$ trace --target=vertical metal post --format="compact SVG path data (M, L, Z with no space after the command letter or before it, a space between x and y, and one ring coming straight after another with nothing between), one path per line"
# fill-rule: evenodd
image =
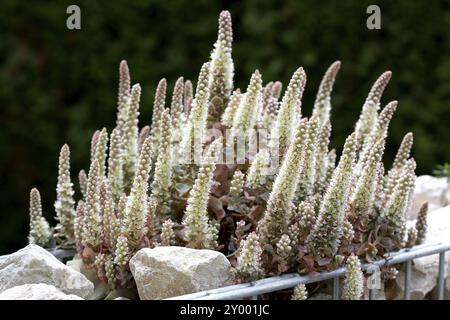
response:
M411 276L412 262L413 261L409 260L405 262L405 274L404 293L404 299L406 300L410 300L411 298L410 288Z
M376 300L376 297L377 289L369 289L369 300Z
M445 277L444 272L445 274L445 252L441 252L440 254L439 252L439 267L438 272L437 291L437 299L439 300L443 300L444 298L444 291Z
M335 277L334 279L333 277L333 286L332 299L335 300L339 300L339 277Z

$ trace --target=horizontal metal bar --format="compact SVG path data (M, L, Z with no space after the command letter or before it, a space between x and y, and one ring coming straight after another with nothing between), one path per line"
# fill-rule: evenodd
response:
M277 291L294 287L301 283L305 284L327 280L345 275L345 266L332 271L320 273L316 275L307 275L303 276L299 274L294 273L271 277L247 283L227 286L220 288L169 298L169 300L192 300L196 299L207 300L238 299L245 297L259 295L265 293ZM386 254L382 259L369 263L363 264L361 269L365 270L370 266L374 265L379 266L392 265L443 252L450 250L450 244L444 244L440 243L433 245L424 245L411 248L403 249L397 252Z

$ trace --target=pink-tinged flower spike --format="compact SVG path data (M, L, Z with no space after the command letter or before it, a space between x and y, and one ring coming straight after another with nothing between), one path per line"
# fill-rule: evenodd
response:
M331 131L331 124L328 119L322 126L318 134L317 142L317 146L315 150L315 163L316 167L315 178L315 191L321 194L325 187L325 182L329 160L328 153L329 144ZM334 162L333 164L333 170L334 168Z
M335 149L333 149L329 151L328 156L328 161L326 174L324 183L323 188L325 191L331 181L336 165L336 153Z
M296 70L292 77L284 95L281 103L274 129L271 136L271 143L274 145L278 145L280 151L280 155L284 154L288 148L291 139L292 133L298 120L301 118L301 100L306 82L306 75L302 67Z
M107 280L109 286L113 289L115 289L115 284L117 279L116 276L117 272L115 268L114 257L112 254L106 254L104 260L104 266L105 276Z
M272 88L272 94L273 98L277 99L277 101L280 97L282 88L282 83L279 81L275 81L274 84Z
M153 246L154 242L153 241L153 237L155 234L155 213L157 208L157 204L155 200L150 197L148 198L147 209L146 230L146 235L147 237L150 241L150 246Z
M194 100L193 101L186 127L184 131L179 156L184 158L185 162L192 162L193 159L197 163L200 161L205 131L209 105L209 90L208 86L209 80L209 63L203 63L199 76Z
M111 192L113 199L117 202L124 191L123 170L123 155L122 142L119 129L115 128L112 132L110 138L109 154L108 163L108 179Z
M385 189L386 201L392 194L393 189L398 181L402 169L406 162L410 156L412 146L413 142L413 134L408 132L404 137L400 146L397 152L392 168L389 170L385 179Z
M213 99L220 99L220 102L216 104L211 104L216 108L210 108L209 112L211 120L218 120L223 111L222 107L227 103L233 88L234 66L231 53L232 53L232 39L233 41L231 14L227 11L221 11L219 19L218 37L211 55L210 70L210 97Z
M245 180L245 175L240 170L236 170L233 175L231 182L229 195L231 196L229 197L235 198L239 196L243 191L244 184Z
M182 134L183 128L185 124L186 119L184 113L183 97L184 89L184 78L180 77L176 82L174 87L170 109L170 113L172 120L172 143L175 145L179 144L182 138Z
M101 280L105 281L105 260L106 256L104 253L100 252L100 253L96 255L94 259L93 268L95 269L97 277Z
M216 242L218 231L212 221L209 220L207 209L209 194L213 179L213 174L218 156L222 154L221 145L222 147L222 139L218 139L211 144L204 158L195 181L194 185L189 194L188 203L183 220L183 224L185 228L185 237L188 247L199 249L205 248L208 249L213 249L217 246Z
M262 95L262 80L261 75L258 70L254 70L256 71L253 73L246 91L242 98L239 106L236 112L231 130L231 137L248 137L251 129L253 129L255 123L257 119L257 111L261 103Z
M367 223L369 218L372 214L378 183L378 175L379 165L381 161L384 150L384 139L380 139L373 147L370 152L367 160L362 170L362 172L356 183L356 186L350 198L350 206L353 218L361 221Z
M116 215L119 221L123 220L123 219L125 215L127 200L128 197L127 196L125 193L123 193L120 198L117 207Z
M413 247L416 243L417 239L417 231L415 227L414 226L410 226L407 231L407 235L406 240L405 247L409 248Z
M363 294L364 277L358 257L352 254L347 260L346 273L344 282L342 298L345 300L360 300Z
M147 216L147 209L148 195L147 197L149 175L152 164L151 157L151 138L147 138L142 148L133 182L129 196L128 196L123 220L121 228L121 234L127 237L130 241L138 243L141 239L144 234ZM122 240L122 246L125 246L125 241Z
M355 129L358 146L358 150L361 148L365 141L365 140L372 130L375 125L377 121L377 114L380 107L380 100L383 93L386 87L390 80L392 75L391 71L386 71L379 77L373 85L366 99L361 112L359 120L357 121Z
M278 100L280 97L281 92L282 88L282 84L280 81L276 81L274 82L270 82L265 86L264 93L264 97L265 101L264 103L269 102L267 101L271 99L269 98L274 98Z
M314 207L314 206L310 199L306 199L300 203L297 210L297 214L299 225L299 226L303 231L307 231L309 232L310 230L314 225L316 221L317 217Z
M263 90L262 109L261 113L259 114L258 123L258 127L263 129L270 130L275 122L277 117L277 113L279 105L279 98L281 91L282 86L281 82L277 81L278 82L270 82L265 86Z
M222 116L222 120L221 121L222 125L227 126L225 127L231 128L233 124L233 121L237 110L239 106L243 95L241 94L240 89L236 89L233 93L227 106Z
M355 135L354 133L347 138L345 143L343 153L329 185L323 198L320 208L317 220L312 230L307 239L307 245L309 250L316 257L331 257L335 255L340 244L343 231L345 212L350 187L350 183L352 179L354 166L356 144Z
M349 243L353 240L355 233L353 226L347 219L344 219L342 237L342 241Z
M392 118L393 115L397 108L398 104L398 102L394 100L394 101L389 102L385 107L380 113L377 124L376 129L371 135L372 137L372 143L373 143L379 139L386 138L387 134L388 127Z
M385 187L384 185L385 179L384 175L385 171L383 162L378 163L377 174L377 186L375 194L375 202L374 200L375 212L377 213L381 212L381 208L384 206L385 192Z
M427 222L428 206L428 202L424 202L421 206L419 210L416 222L416 226L415 227L417 231L416 245L419 245L423 243L426 237L427 229Z
M175 237L173 229L173 223L171 219L168 219L163 222L162 226L161 235L161 246L169 246L173 245Z
M273 96L273 90L274 82L270 81L272 82L268 82L263 88L262 99L263 111L267 110L266 109L266 107L269 101Z
M100 244L102 236L102 224L100 202L100 186L102 179L99 162L96 160L91 164L88 176L87 189L85 205L84 227L82 233L83 245L87 245L92 248L97 248Z
M115 212L115 204L114 200L108 192L107 197L105 201L103 212L103 226L104 244L112 253L116 248L116 242L120 234L120 220L116 217Z
M30 206L29 210L30 220L30 230L28 238L29 243L38 245L43 247L47 245L50 239L51 233L50 227L48 223L42 214L42 208L41 199L39 191L35 188L33 188L30 193Z
M292 247L296 247L299 242L300 239L299 238L301 234L300 225L298 222L292 222L288 228L287 233L287 234L291 240L292 238L291 245Z
M341 61L336 61L329 67L323 77L319 87L313 109L312 116L317 116L319 123L319 128L321 128L326 122L330 120L331 104L331 95L336 76L339 71L341 65Z
M293 294L291 298L291 300L307 300L308 294L306 287L304 284L298 284L294 289Z
M107 179L101 179L100 186L100 202L101 214L103 217L103 212L105 207L106 199L111 196L110 188L109 183Z
M121 269L124 269L128 262L131 257L130 258L131 253L129 245L129 241L125 235L120 235L117 239L116 249L114 255L115 255L114 259L114 263L118 265Z
M98 162L99 166L99 173L101 177L105 176L106 170L106 160L107 154L108 138L108 134L106 128L103 128L100 132L96 146L95 150L94 159Z
M172 168L172 152L171 137L172 131L171 118L169 113L169 109L165 109L162 114L160 122L160 127L158 130L160 133L160 140L158 143L159 147L157 159L155 166L154 178L151 187L151 198L155 199L157 207L156 214L160 220L166 214L170 212L170 192Z
M393 101L388 103L384 109L380 113L376 122L368 136L366 138L362 147L362 151L360 152L357 166L356 171L358 176L359 175L367 160L367 158L371 150L377 141L381 140L385 141L387 137L387 133L390 122L399 102Z
M70 151L69 147L66 143L61 149L59 159L59 167L57 187L57 197L54 205L56 213L56 219L59 223L56 228L59 234L66 238L69 242L74 240L74 220L76 215L74 206L75 202L73 198L74 193L70 175Z
M80 170L78 177L80 191L82 195L82 196L84 200L86 196L87 182L87 175L85 171L86 170Z
M278 82L269 82L263 89L261 109L257 122L257 126L270 132L276 120L279 104L279 99L281 91L282 86L281 82L277 81Z
M129 69L126 61L122 60L120 64L119 71L119 82L118 95L117 118L116 125L121 133L122 135L127 117L127 113L128 105L131 93L130 88L131 83Z
M74 223L74 236L77 248L77 251L80 252L82 247L82 235L84 227L85 206L84 201L80 200L77 205L76 212L76 217Z
M138 154L140 153L142 146L144 142L150 135L150 126L147 125L142 128L139 134L138 143Z
M292 200L298 185L298 180L304 164L305 141L308 141L308 121L305 117L299 123L295 131L293 141L284 159L279 172L275 180L274 185L267 204L267 208L262 219L258 222L257 229L258 235L263 246L267 244L276 245L282 234L286 232L288 227L288 220L291 216L291 212L293 208Z
M397 152L395 159L393 163L393 168L402 168L410 156L413 143L413 133L409 131L404 137Z
M313 116L309 121L308 128L308 138L305 144L305 149L303 170L299 179L299 184L297 193L302 197L314 194L314 188L316 176L316 156L318 133L318 127L319 125L317 117Z
M138 126L139 108L141 92L141 88L139 84L137 84L132 87L130 100L129 100L127 116L122 136L122 145L123 151L122 155L123 171L125 188L128 192L134 177L134 173L138 155L138 140L139 130Z
M264 273L263 271L261 258L262 252L261 245L258 236L254 231L248 235L246 239L241 242L239 251L239 255L237 259L237 265L235 271L239 278L240 278L244 281L252 280L256 280L262 277Z
M279 103L278 99L271 96L266 107L266 109L263 115L260 123L260 127L269 131L269 133L271 132L272 128L276 122Z
M154 157L156 157L158 148L159 148L158 144L159 138L159 133L158 131L160 124L161 115L165 108L166 92L167 86L167 82L165 78L164 78L159 81L156 91L154 99L153 108L152 120L151 125L150 134L152 138L152 153Z
M193 101L193 88L192 83L190 80L186 80L184 84L184 91L183 98L184 112L186 119L188 118L190 113L192 101Z
M386 221L388 226L388 235L392 237L397 244L402 245L404 240L406 229L406 214L409 207L411 195L414 189L415 174L414 172L416 165L414 159L409 159L404 166L400 177L395 187L394 187L392 195L386 203L381 215Z
M90 162L93 162L95 158L96 149L100 133L99 129L98 131L97 129L92 136L91 140L90 153Z
M291 241L290 237L286 234L283 234L278 242L277 241L276 248L276 254L278 259L279 267L279 272L282 273L287 265L289 257L292 251Z
M267 149L261 149L257 154L254 159L248 171L246 183L249 188L255 188L262 184L266 181L266 174L265 170L267 167L270 160L269 157L269 153Z

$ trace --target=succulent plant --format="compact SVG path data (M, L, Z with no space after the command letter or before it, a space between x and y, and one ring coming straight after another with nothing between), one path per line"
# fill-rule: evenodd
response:
M38 190L32 189L30 204L30 242L46 246L52 233L58 245L74 246L85 263L97 272L98 277L112 288L134 287L128 262L139 249L173 245L219 250L229 258L239 282L290 272L310 273L333 268L347 260L346 298L360 298L361 278L358 259L375 259L386 252L423 241L426 228L426 207L422 207L415 230L406 231L406 214L410 209L415 177L415 161L409 156L413 141L411 133L406 134L391 169L385 170L382 159L387 140L389 123L397 107L395 100L380 111L382 94L392 75L390 71L383 73L373 86L364 104L354 132L349 134L336 166L336 151L330 145L331 127L331 93L341 62L335 61L324 74L310 117L302 116L302 96L306 86L306 73L301 66L295 71L283 94L281 82L274 81L264 84L262 74L256 69L245 92L234 86L234 65L232 57L232 27L229 11L220 13L218 37L209 60L202 65L195 88L190 80L180 77L174 85L170 106L166 101L168 81L164 78L158 84L154 98L152 120L147 126L139 124L141 88L139 84L132 84L127 61L120 62L116 126L109 133L105 127L92 135L89 172L80 171L78 178L82 199L75 199L71 181L69 148L66 144L61 150L55 210L59 224L53 232L43 217ZM306 299L305 286L298 286L294 291L293 299ZM245 153L236 155L242 146Z
M242 280L255 280L261 277L263 273L261 258L262 251L258 236L255 232L251 232L247 237L242 243L240 247L240 252L238 257L236 269L235 270L238 276Z
M294 291L292 295L291 300L306 300L308 296L308 294L306 288L304 284L298 284L294 289Z
M417 218L415 227L416 231L416 240L415 244L418 245L423 243L426 237L427 227L427 220L428 206L428 202L424 202L421 206L419 210Z
M59 160L59 168L57 189L57 199L54 206L55 206L56 217L59 222L58 226L56 228L59 237L63 237L68 241L74 242L74 230L75 208L74 206L75 202L73 198L74 192L70 176L70 150L68 145L64 145L61 149Z
M350 255L347 260L346 271L346 275L344 281L343 291L342 296L344 300L360 300L362 296L363 292L364 278L363 271L362 273L360 262L358 257L354 255Z
M51 230L49 225L45 218L42 215L42 208L41 199L39 191L35 188L33 188L30 193L30 209L29 213L30 217L30 230L28 238L29 243L44 246L48 244L51 234Z

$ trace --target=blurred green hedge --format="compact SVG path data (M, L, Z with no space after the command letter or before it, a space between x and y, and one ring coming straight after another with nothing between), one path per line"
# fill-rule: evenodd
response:
M418 173L427 173L438 164L450 159L449 137L450 101L450 22L449 1L376 1L382 11L382 30L367 30L366 25L366 8L373 1L249 0L240 2L203 0L197 1L166 0L100 1L31 1L1 0L0 8L0 254L16 249L25 244L28 230L28 197L30 188L37 186L42 192L45 216L53 217L58 151L65 141L71 146L73 180L81 168L87 168L90 136L95 129L105 126L111 131L115 116L118 65L121 59L128 59L133 81L141 83L143 90L141 124L149 121L154 90L159 78L166 77L171 87L179 75L195 80L202 62L207 60L215 38L218 13L224 8L230 10L234 19L235 44L233 54L235 60L237 85L244 89L252 71L259 67L265 81L280 79L285 85L297 66L304 66L309 78L303 102L304 113L309 114L320 79L329 64L338 59L343 63L333 94L333 145L339 147L352 129L371 84L384 70L391 69L394 75L382 103L397 99L400 103L391 125L386 160L391 162L404 133L413 130L415 137L414 155L418 163ZM66 7L71 4L79 4L82 15L82 29L77 31L66 30Z

